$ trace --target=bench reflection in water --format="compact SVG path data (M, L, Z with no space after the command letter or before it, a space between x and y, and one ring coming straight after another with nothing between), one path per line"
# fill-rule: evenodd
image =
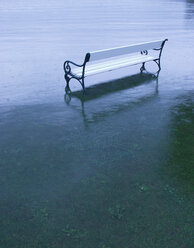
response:
M82 114L84 121L88 123L97 121L101 119L114 113L117 113L126 109L135 104L142 104L157 96L158 92L158 77L153 74L145 73L147 74L138 74L132 75L132 76L95 85L91 87L87 88L87 94L84 96L82 90L69 94L65 94L64 98L67 105L72 108L78 110Z

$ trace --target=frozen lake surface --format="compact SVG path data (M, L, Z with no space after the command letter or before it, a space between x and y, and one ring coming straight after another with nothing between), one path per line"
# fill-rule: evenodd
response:
M0 247L7 248L134 248L193 248L193 224L194 158L193 153L194 145L194 0L129 0L114 1L110 0L83 0L79 1L61 0L35 0L31 1L17 0L0 0L0 224ZM169 38L164 48L161 61L162 67L158 80L148 75L139 75L139 65L86 78L86 86L91 86L86 97L78 93L74 94L70 102L64 100L64 83L63 62L68 59L82 63L86 52L90 51L155 40ZM71 81L71 88L76 91L81 88L77 82ZM154 64L149 64L149 70L154 69Z

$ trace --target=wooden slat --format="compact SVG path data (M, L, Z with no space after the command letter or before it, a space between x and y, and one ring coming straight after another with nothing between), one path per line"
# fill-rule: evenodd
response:
M109 71L125 67L142 63L144 62L153 61L155 58L151 56L145 55L137 55L139 56L135 56L127 58L122 58L115 60L111 61L107 61L103 63L94 64L89 65L88 63L88 67L86 64L85 76L94 75L102 72ZM73 72L78 76L80 76L82 75L82 71L81 69L77 69Z
M102 50L90 52L90 61L92 61L104 59L111 57L124 55L127 54L133 53L145 50L148 50L156 48L160 48L162 43L165 40L157 40L159 41L154 41L145 43L141 43L133 45L126 46L109 49Z

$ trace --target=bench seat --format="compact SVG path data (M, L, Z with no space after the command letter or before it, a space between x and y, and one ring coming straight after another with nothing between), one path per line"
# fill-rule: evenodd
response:
M85 69L85 77L88 76L93 75L104 72L122 68L147 62L152 61L155 59L155 58L151 56L138 54L138 55L129 56L127 57L123 57L115 59L105 61L92 64L92 63L88 65ZM83 76L82 75L82 68L79 67L79 68L72 69L72 73L79 77Z

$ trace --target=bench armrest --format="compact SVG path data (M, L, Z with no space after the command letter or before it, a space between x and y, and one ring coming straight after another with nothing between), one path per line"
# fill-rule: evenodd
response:
M68 60L64 62L64 66L63 66L65 73L69 73L67 74L71 73L71 68L70 64L71 64L78 67L82 67L85 65L83 64L80 65Z

